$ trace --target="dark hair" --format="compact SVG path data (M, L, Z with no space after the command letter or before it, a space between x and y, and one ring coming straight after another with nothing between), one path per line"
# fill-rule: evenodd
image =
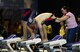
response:
M69 7L65 6L61 7L65 10L67 10L68 13L70 11Z

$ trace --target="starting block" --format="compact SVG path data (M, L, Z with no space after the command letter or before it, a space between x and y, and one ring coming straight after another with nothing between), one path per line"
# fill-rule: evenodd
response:
M80 43L76 43L78 44L73 44L72 47L72 52L80 52Z
M33 52L33 51L30 47L31 44L36 44L41 42L41 39L39 38L33 38L35 39L24 41L20 42L20 45L26 49L26 51L28 51Z
M3 40L5 38L1 37L0 36L0 40Z
M11 46L12 43L15 43L22 40L21 39L21 38L15 36L17 35L12 35L10 36L6 39L1 40L1 44L3 47L3 45L7 48L5 49L1 49L0 51L1 51L5 50L3 51L7 50L9 52L9 51L12 52L18 52L14 50Z
M55 52L60 51L58 52L62 52L62 48L64 47L61 46L67 43L65 39L61 39L59 40L52 41L48 42L42 44L47 45L48 45L52 51L53 52L54 51ZM54 47L58 46L60 47L56 49L54 49Z

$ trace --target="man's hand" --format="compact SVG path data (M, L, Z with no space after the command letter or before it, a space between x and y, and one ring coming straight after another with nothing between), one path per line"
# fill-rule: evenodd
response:
M54 15L50 18L55 19L56 19L55 15Z
M55 22L59 23L60 21L56 19Z

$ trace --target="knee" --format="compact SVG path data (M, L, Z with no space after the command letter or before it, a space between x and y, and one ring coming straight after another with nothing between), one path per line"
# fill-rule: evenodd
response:
M43 31L43 27L41 26L39 26L40 33L41 32Z

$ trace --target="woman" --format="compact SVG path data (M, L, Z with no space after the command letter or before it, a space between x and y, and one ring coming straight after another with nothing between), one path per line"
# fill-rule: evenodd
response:
M78 24L77 24L74 14L70 12L68 7L64 6L61 8L61 10L63 14L63 16L61 18L53 17L56 21L56 22L60 22L65 21L67 23L65 23L68 31L67 31L66 35L67 41L67 43L71 43L75 42L76 33Z

